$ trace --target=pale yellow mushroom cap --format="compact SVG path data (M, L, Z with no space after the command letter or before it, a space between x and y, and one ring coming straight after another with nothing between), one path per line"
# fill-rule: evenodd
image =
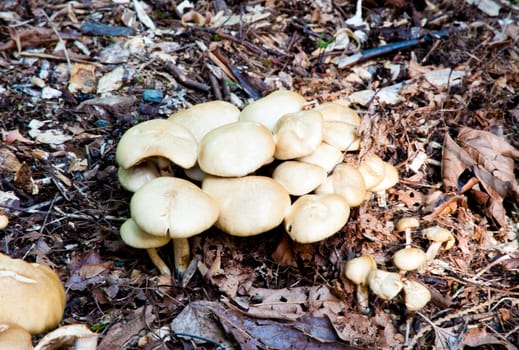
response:
M363 177L357 168L349 164L343 163L337 165L332 172L326 179L321 186L316 189L316 193L335 193L343 196L350 207L355 207L360 205L364 200L366 196L366 190Z
M1 230L5 229L8 225L9 224L9 220L8 216L2 213L0 213L0 230Z
M129 168L144 160L146 158L157 156L163 157L184 168L190 168L195 164L197 156L197 144L196 140L189 130L180 125L164 119L153 119L137 124L126 131L121 138L118 143L116 151L116 160L119 165L124 168Z
M418 218L414 217L406 217L399 219L396 224L396 228L398 232L403 232L407 230L408 229L412 230L413 229L417 229L420 225Z
M285 230L294 241L301 243L311 243L323 240L331 236L340 230L346 223L349 217L350 209L346 201L342 196L335 194L309 194L300 197L294 202L289 212L284 221Z
M342 151L346 151L355 143L358 138L356 134L356 127L350 124L344 122L338 121L324 121L323 124L323 141L337 148Z
M409 247L401 249L394 254L393 258L393 262L402 272L408 271L412 271L418 269L424 265L426 261L426 255L424 251L418 248Z
M351 108L345 106L338 103L332 102L328 102L315 107L315 111L316 110L322 113L324 121L339 121L344 122L356 127L359 126L361 120L357 112Z
M283 160L292 159L309 155L314 152L321 143L323 139L323 123L321 114L314 110L307 110L294 113L286 114L279 119L273 131L276 147L274 157Z
M269 177L261 176L248 176L236 178L224 178L208 176L202 181L202 189L213 197L217 202L220 210L220 214L215 226L227 233L236 236L253 236L268 231L276 227L282 222L290 207L290 197L286 189L280 184Z
M362 175L364 179L366 190L370 191L383 180L386 168L385 162L379 157L373 154L365 156L359 165L358 169Z
M439 243L447 242L444 249L448 250L448 249L452 248L455 242L455 239L451 231L442 227L438 226L434 226L432 227L426 228L422 230L422 233L425 238L434 242L441 242Z
M239 119L243 121L252 121L260 123L267 127L271 131L273 130L278 120L285 114L301 111L307 101L299 94L295 92L287 90L279 90L271 93L266 96L251 103L244 108L240 114Z
M165 245L171 240L169 236L163 236L151 235L141 229L135 222L133 218L129 218L121 225L120 230L121 239L129 246L139 249L143 249L156 248L161 247Z
M398 183L399 179L398 173L395 167L391 164L387 162L384 162L384 176L381 182L374 186L369 189L373 192L377 192L382 191L388 189L392 187L396 184Z
M152 235L163 236L168 236L172 238L187 238L200 233L211 227L218 217L218 206L215 200L209 195L205 193L196 185L186 180L172 177L159 177L149 182L132 195L130 206L131 215L137 225L144 231Z
M375 261L372 256L368 255L362 255L362 256L349 260L345 265L345 274L347 278L355 284L364 286L368 284L368 277L370 272L377 269L377 265Z
M401 290L403 288L403 284L401 275L397 273L384 271L385 270L374 270L369 273L368 279L368 283L371 291L379 297L385 300L389 300L394 298Z
M120 167L118 169L118 179L122 187L131 192L135 192L141 187L153 179L160 176L159 171L153 162L145 161L145 162L135 165L127 169Z
M58 276L53 270L46 266L34 263L29 263L19 259L14 259L0 253L0 321L15 324L34 334L39 334L55 327L59 324L63 316L66 301L64 288Z
M307 156L301 157L297 159L306 163L314 164L319 166L325 169L327 173L331 172L336 165L343 161L344 155L339 149L328 144L323 142L317 148L314 152Z
M222 126L212 130L204 136L199 145L198 159L198 163L201 170L208 174L225 177L233 177L244 176L253 172L262 166L272 161L275 149L275 143L271 132L264 126L255 122L240 121Z
M21 327L17 325L9 323L5 323L1 322L0 325L0 349L5 350L33 350L32 342L32 338L30 333Z
M326 178L326 172L322 167L315 165L298 161L286 161L279 164L274 170L272 174L272 178L281 184L286 188L290 195L300 196L309 193L318 187Z
M427 287L416 281L404 280L403 285L403 289L405 294L404 299L406 307L409 311L417 311L422 309L431 299L431 294Z
M175 113L167 119L181 125L188 129L193 135L198 142L210 131L220 126L238 121L239 119L240 110L234 105L228 102L222 101L211 101L209 102L201 103Z

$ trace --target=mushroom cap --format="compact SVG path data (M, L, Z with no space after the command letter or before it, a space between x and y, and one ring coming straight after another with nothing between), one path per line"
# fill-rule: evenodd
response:
M132 195L130 206L131 215L137 225L144 231L152 235L163 236L168 236L172 238L187 238L200 233L211 227L218 217L218 206L215 200L194 184L186 180L172 177L159 177L149 182Z
M365 286L368 284L368 279L369 273L373 270L377 269L377 265L375 261L371 255L362 255L362 256L349 260L345 265L345 274L347 278L355 284Z
M135 222L133 218L129 218L121 225L120 230L121 239L128 245L134 248L141 249L157 248L166 245L170 240L170 236L158 236L149 234L142 230Z
M118 179L122 187L131 192L135 192L141 187L153 179L159 177L160 175L158 170L154 163L149 161L146 161L139 164L133 166L127 169L120 167L118 169Z
M423 236L429 240L440 243L447 242L445 248L443 248L447 250L453 247L455 240L453 234L449 230L439 226L435 226L427 228L422 230Z
M164 157L183 168L190 168L195 164L197 156L197 142L195 138L188 129L180 125L164 119L152 119L138 124L132 127L125 132L118 143L116 151L116 160L119 165L124 168L130 168L146 158L156 156Z
M0 230L1 230L5 229L8 225L9 224L9 220L8 216L2 213L0 213Z
M3 322L16 324L33 334L39 334L57 326L62 319L66 302L64 288L58 276L53 270L46 266L34 263L29 263L19 259L14 259L0 253L0 318Z
M326 170L319 166L298 161L284 161L275 168L272 174L272 178L284 186L290 195L300 196L309 193L318 187L326 178Z
M358 114L354 109L350 108L338 103L332 102L327 102L313 108L321 113L324 121L339 121L344 122L356 127L359 126L361 120Z
M332 172L316 190L316 193L335 193L343 196L350 207L355 207L360 205L364 200L366 196L366 190L363 177L357 168L349 164L341 163L336 166Z
M389 300L395 297L400 292L403 287L402 279L400 274L377 269L370 272L368 278L368 283L370 288L374 294L381 298L385 300Z
M412 271L418 269L424 265L426 261L426 255L424 251L418 248L410 247L401 249L394 254L393 259L393 263L402 271Z
M190 131L198 142L211 130L223 125L235 122L239 120L240 110L234 105L225 101L211 101L209 102L201 103L177 112L170 116L168 119L169 120L183 126Z
M208 174L225 177L233 177L244 176L255 171L263 165L272 162L275 149L275 143L271 132L264 126L255 122L246 121L234 122L236 123L227 124L212 130L204 136L199 145L198 159L198 163L203 172Z
M399 179L398 173L395 167L391 164L387 162L384 162L384 176L381 182L374 186L369 189L373 192L377 192L385 190L392 187L393 186L397 183L398 183Z
M340 230L346 223L349 217L350 209L346 201L342 196L335 194L309 194L300 197L293 203L289 212L284 221L285 230L294 241L301 243L311 243L323 240L331 236Z
M283 220L290 207L290 197L286 189L280 184L269 177L261 176L248 176L236 178L224 178L208 176L202 181L202 189L214 197L218 204L220 210L220 214L215 224L219 229L231 235L238 236L253 236L268 231L278 226Z
M369 154L363 158L359 165L358 169L361 173L364 179L366 190L370 191L384 179L385 169L385 162L378 156L373 154Z
M306 103L306 100L301 95L296 92L285 90L277 90L247 105L240 113L239 118L242 121L252 121L260 123L267 127L271 131L273 130L278 120L285 114L297 112L301 110Z
M396 224L396 228L398 232L403 232L407 230L408 229L417 229L420 225L420 223L417 217L404 217L400 219L399 219Z
M340 121L324 121L323 124L323 135L322 140L327 143L337 148L342 151L348 150L354 143L358 138L356 134L356 127L350 124Z
M333 168L343 160L344 156L342 152L337 148L326 143L322 142L317 148L314 152L306 156L296 159L304 162L317 165L325 169L328 174Z
M406 307L409 311L417 311L422 309L431 299L431 294L427 287L416 281L404 280L403 283L403 289L405 294L404 299Z
M97 341L98 335L90 330L86 325L80 324L70 324L58 328L51 332L46 334L38 343L33 349L35 350L69 349L71 348L79 350L96 350L97 346Z
M0 323L0 349L5 350L33 350L31 334L26 330L21 327L14 324L6 323Z
M273 131L276 147L274 157L283 160L292 159L308 155L314 152L321 143L323 139L323 123L321 114L314 110L308 110L286 114L281 117L276 124Z

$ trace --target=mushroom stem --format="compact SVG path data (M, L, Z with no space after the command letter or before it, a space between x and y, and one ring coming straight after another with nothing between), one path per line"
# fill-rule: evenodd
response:
M410 228L406 228L404 232L405 234L405 248L410 248L412 243L411 229Z
M190 260L190 251L189 242L187 238L176 238L172 240L173 244L174 256L174 263L177 274L179 278L182 278L189 264Z
M387 206L386 192L385 188L384 190L377 191L376 193L378 205L381 208L383 208Z
M146 250L150 258L154 265L155 265L162 275L166 275L171 276L171 272L169 268L164 261L159 255L156 249L157 248L148 248Z
M365 315L369 314L369 293L367 285L357 285L356 293L359 310Z
M433 261L436 256L438 253L441 247L442 242L432 242L430 246L428 248L426 252L426 261L429 262Z

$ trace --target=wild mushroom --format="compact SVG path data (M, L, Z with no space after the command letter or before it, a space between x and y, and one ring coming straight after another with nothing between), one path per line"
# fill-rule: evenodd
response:
M227 124L212 130L205 135L199 144L198 163L203 172L209 174L224 177L235 177L244 176L255 171L263 165L272 162L275 149L275 143L271 132L264 126L255 122L240 121L235 123Z
M189 168L195 165L197 157L197 150L198 146L195 138L189 130L180 125L164 119L153 119L138 124L132 127L125 132L117 144L116 155L116 160L120 167L127 169L141 162L147 158L159 156L167 159L183 168Z
M119 167L118 172L118 180L122 187L131 192L135 192L141 187L153 179L161 176L154 162L148 161L144 161L144 162L131 167L128 169L122 168L124 167Z
M368 277L370 272L377 269L377 264L371 255L363 255L348 261L345 265L345 276L357 286L356 291L359 308L364 314L369 313L369 304L368 281Z
M374 270L369 273L368 279L368 283L371 290L375 294L384 300L390 300L394 298L400 292L403 287L402 277L399 273L390 272L382 270Z
M240 110L234 105L225 101L212 101L194 105L186 109L178 111L169 117L168 120L183 126L191 132L195 138L197 142L200 142L205 135L210 131L220 126L238 121L239 119Z
M278 121L275 126L273 131L276 147L274 156L276 159L285 160L306 156L314 152L321 143L323 139L323 123L321 114L314 110L307 110L294 113L284 114Z
M290 195L299 196L309 193L318 187L326 178L326 170L319 166L299 161L284 161L275 168L272 174L272 178L284 186Z
M393 257L393 262L396 267L398 267L401 273L404 274L408 271L411 271L419 269L424 265L426 261L426 257L425 253L422 249L411 247L406 247L396 252Z
M444 250L448 250L452 248L455 243L455 239L451 231L439 226L434 226L421 230L424 237L431 241L431 245L429 247L426 252L426 258L427 262L431 262L435 258L441 247L443 243L445 243Z
M350 209L345 199L341 195L333 194L308 194L300 197L293 203L288 214L284 220L285 229L289 236L295 241L301 243L311 243L323 240L331 236L340 230L346 223L349 217Z
M137 225L145 232L151 235L170 237L173 241L175 253L176 268L179 275L183 274L189 262L189 245L188 238L204 231L213 225L218 217L219 212L217 202L209 195L205 193L197 186L186 180L170 177L161 177L152 180L141 188L132 196L130 204L131 215Z
M5 350L33 350L31 334L23 328L17 325L8 323L4 323L0 322L0 349Z
M411 312L418 311L422 309L431 299L431 294L427 287L416 281L409 280L405 279L403 282L403 289L405 294L404 299L407 310Z
M80 324L72 324L70 325L63 326L45 335L34 348L34 350L42 350L67 349L72 348L76 350L95 350L97 347L97 334L89 330L87 326Z
M9 223L9 219L7 215L6 215L2 212L0 212L0 230L1 230L5 229L8 225Z
M249 176L237 178L222 178L208 175L202 182L202 190L214 198L218 204L220 214L215 226L224 232L236 236L253 236L268 231L276 227L282 222L290 207L290 197L286 189L276 181L266 176Z
M361 162L359 166L359 170L364 178L367 190L370 191L377 193L380 208L386 206L385 190L395 185L399 181L398 173L395 167L389 163L384 161L379 157L373 154L372 154L365 157Z
M414 217L405 217L400 219L399 219L396 224L396 228L397 232L404 232L405 235L406 247L410 247L411 246L412 238L411 234L413 230L417 229L420 225L418 218Z
M328 144L323 142L317 148L314 152L306 156L298 158L297 160L307 163L317 165L325 169L327 173L331 172L335 166L343 160L344 156L342 152L338 149Z
M151 235L142 230L135 222L132 218L129 218L121 225L120 230L121 239L128 245L134 248L141 249L146 249L149 256L154 265L156 266L162 275L171 275L170 269L158 254L156 248L161 247L169 243L171 239L169 236L161 236ZM173 253L175 258L187 254L184 252ZM183 247L176 247L177 250ZM187 253L189 257L189 250ZM180 243L179 246L183 246Z
M334 193L342 195L346 200L350 207L355 207L360 205L366 198L366 190L364 182L364 179L358 169L351 165L345 163L341 163L336 166L332 172L316 190L317 194L326 193Z
M1 302L0 313L0 321L15 324L23 328L32 334L39 334L57 326L62 319L66 302L64 288L58 276L53 270L46 266L35 263L29 263L19 259L15 259L0 253L0 298Z
M323 141L337 148L342 151L350 150L350 148L355 142L359 138L356 134L356 127L350 124L344 122L338 121L324 121L323 124Z
M277 122L283 115L300 111L306 103L306 100L299 94L295 92L286 90L277 90L247 105L241 112L239 117L240 121L253 121L264 125L271 131L273 130Z

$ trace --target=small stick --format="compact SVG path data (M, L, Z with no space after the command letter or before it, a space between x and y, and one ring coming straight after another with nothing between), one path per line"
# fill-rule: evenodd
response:
M166 64L166 67L170 73L172 73L175 78L176 79L182 84L189 88L205 92L209 92L210 88L207 84L198 82L187 77L183 71L175 65L170 62Z

